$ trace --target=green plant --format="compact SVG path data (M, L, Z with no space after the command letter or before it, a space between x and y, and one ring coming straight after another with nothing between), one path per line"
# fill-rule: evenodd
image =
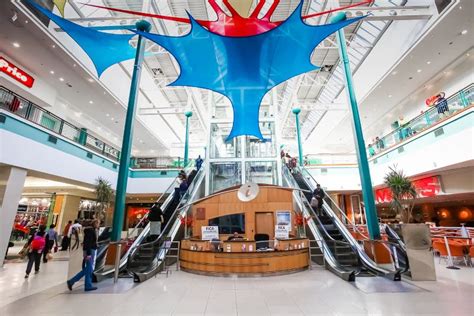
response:
M400 215L402 222L410 223L412 219L412 213L414 205L414 200L417 196L417 192L415 187L410 179L404 174L402 170L398 170L396 165L392 166L394 167L389 167L389 171L384 178L384 182L388 187L391 191L392 199L391 205L393 210Z
M98 177L96 180L95 190L96 194L97 205L96 212L96 217L104 221L105 217L106 211L114 197L114 191L111 186L110 182L105 179Z

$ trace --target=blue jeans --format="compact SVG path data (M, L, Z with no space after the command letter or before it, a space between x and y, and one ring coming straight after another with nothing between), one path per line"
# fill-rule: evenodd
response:
M93 264L95 259L96 251L97 250L92 250L92 253L89 260L86 260L85 265L83 265L83 269L68 281L69 282L73 284L78 281L83 277L85 277L85 284L84 282L85 289L88 289L93 288L92 282ZM84 257L86 256L86 252L84 250Z

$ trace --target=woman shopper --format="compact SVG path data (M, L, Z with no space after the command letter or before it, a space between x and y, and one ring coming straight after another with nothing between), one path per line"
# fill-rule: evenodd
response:
M41 262L41 258L43 250L46 244L46 225L40 225L37 232L36 231L28 241L28 261L26 271L25 278L28 278L34 263L35 267L35 274L39 273L40 266Z
M46 244L43 251L43 263L47 263L48 262L48 258L49 252L50 254L52 250L54 245L56 246L56 252L58 245L58 235L56 231L55 230L55 225L51 224L49 229L46 233Z
M98 221L89 221L84 223L84 228L83 232L84 236L83 241L83 255L82 270L73 277L67 281L67 285L68 289L72 291L73 285L83 277L85 277L84 290L87 291L92 291L98 289L92 285L92 279L93 269L97 247L97 233L96 231L99 225Z

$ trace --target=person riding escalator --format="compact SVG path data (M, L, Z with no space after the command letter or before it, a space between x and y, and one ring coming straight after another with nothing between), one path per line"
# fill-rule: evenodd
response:
M150 209L148 216L148 219L150 223L150 231L149 240L152 241L159 237L161 233L161 229L163 224L164 224L164 219L163 212L161 208L158 204L153 204L153 205Z

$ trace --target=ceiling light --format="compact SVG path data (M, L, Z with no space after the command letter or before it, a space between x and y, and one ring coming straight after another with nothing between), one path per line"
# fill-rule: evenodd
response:
M393 71L392 74L392 75L396 75L398 72L397 71Z
M461 35L464 35L468 33L468 30L464 29L466 30L461 31Z
M111 118L112 122L114 119L112 116Z
M62 83L64 80L64 78L60 77L59 79Z
M94 103L91 99L89 102L89 104L93 104Z
M20 44L16 42L14 42L13 45L14 47L19 48L20 46Z
M417 72L419 73L423 70L420 69L418 69Z
M51 69L50 74L53 74L53 76L55 72L52 70Z
M89 82L93 82L95 81L91 78L89 78L88 80Z
M74 64L73 63L73 67L76 67L78 65Z
M107 117L111 116L107 113L106 116Z
M28 24L30 22L27 20L25 20L25 24Z
M430 63L431 65L431 61L430 61L425 62L429 65Z
M392 97L391 93L389 96L388 94L388 98L391 98Z
M52 48L56 48L56 44L55 46L53 43Z

